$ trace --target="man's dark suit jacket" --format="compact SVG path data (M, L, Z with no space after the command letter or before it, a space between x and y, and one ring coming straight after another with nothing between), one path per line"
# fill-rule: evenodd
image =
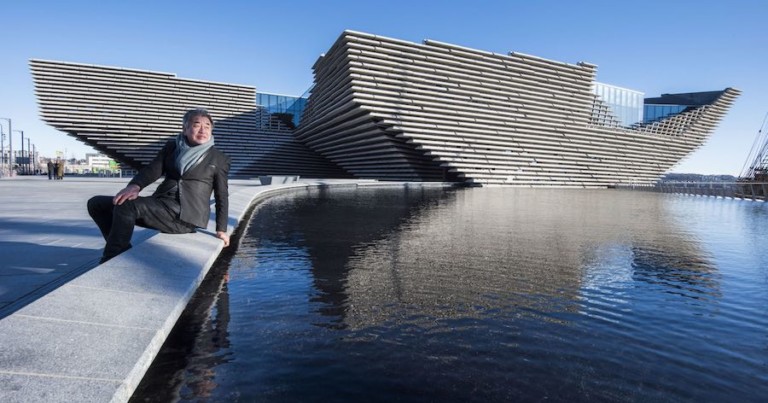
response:
M228 176L231 159L213 146L208 150L201 161L182 175L176 167L174 156L175 145L175 138L168 141L155 158L136 175L129 183L137 185L142 189L153 183L164 174L165 178L153 194L154 197L166 197L171 194L178 195L179 208L178 215L180 220L200 228L206 228L211 211L210 204L210 196L213 191L215 202L216 224L216 231L226 231L228 222Z

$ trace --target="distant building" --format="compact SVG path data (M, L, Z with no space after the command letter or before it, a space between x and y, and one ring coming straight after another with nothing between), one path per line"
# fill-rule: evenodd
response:
M110 171L114 168L115 162L109 157L103 154L97 153L86 153L85 155L87 163L88 168L92 174L101 171Z
M429 40L415 43L347 30L313 66L315 81L308 97L257 93L254 87L177 78L174 74L41 60L30 61L42 118L49 124L85 142L124 165L136 168L147 163L167 140L180 131L182 113L190 107L207 106L216 121L214 132L217 146L232 157L231 175L239 177L263 175L300 175L304 177L350 177L389 180L434 181L451 180L480 185L602 187L624 184L651 184L705 142L740 92L734 89L667 95L643 100L643 92L595 82L597 66L587 63L570 64L517 53L497 54Z

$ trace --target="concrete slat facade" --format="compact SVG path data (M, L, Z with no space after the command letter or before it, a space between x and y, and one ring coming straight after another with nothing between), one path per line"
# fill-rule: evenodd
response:
M174 74L91 65L31 59L30 64L42 119L52 126L86 143L123 164L137 169L150 161L167 140L181 131L181 118L186 110L195 107L206 107L215 119L214 135L216 146L232 158L231 175L237 177L268 175L299 175L307 177L350 177L347 173L295 140L289 127L255 104L256 88L246 86L177 78Z
M315 85L296 135L298 139L358 177L406 180L439 180L457 178L473 183L488 185L603 187L627 183L650 184L705 142L738 94L738 90L728 88L712 103L645 125L622 127L610 110L592 91L597 67L588 63L568 64L517 53L503 55L432 41L419 44L347 30L315 65Z
M347 30L313 66L316 80L298 128L290 129L255 104L255 87L181 79L166 73L37 60L30 61L42 118L53 126L89 144L121 162L135 167L149 161L166 139L180 131L179 117L190 107L206 106L216 118L216 144L233 158L233 176L284 175L418 181L460 181L481 185L590 187L650 184L705 142L740 92L731 88L716 92L711 101L653 122L625 127L593 90L597 66L588 63L568 64L519 53L497 54L429 40L420 44Z

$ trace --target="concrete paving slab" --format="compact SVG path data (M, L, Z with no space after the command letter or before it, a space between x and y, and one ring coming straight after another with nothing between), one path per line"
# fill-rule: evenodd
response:
M176 295L182 295L186 288L184 282L194 281L200 273L192 272L183 267L166 269L155 266L138 265L132 266L129 260L125 258L125 264L116 263L97 270L93 270L71 281L68 285L91 289L114 290L129 292L164 293Z
M17 275L11 275L0 277L0 304L6 305L14 302L58 279L61 278L61 273L55 272L51 273L44 272L40 273Z
M0 321L0 338L4 341L0 347L0 371L6 374L35 374L52 377L73 377L118 380L122 381L135 365L141 354L157 332L153 329L106 325L90 322L80 322L27 316L14 314Z
M36 374L6 374L0 373L0 393L3 397L3 403L24 403L35 402L58 403L85 402L107 402L111 400L115 390L121 383L117 380L70 377L59 377L43 376Z
M5 317L67 281L96 266L104 243L101 236L88 215L85 205L90 196L101 194L113 194L126 185L129 178L67 178L63 181L48 181L46 177L17 177L0 180L0 234L0 318ZM158 231L137 228L133 242L141 242Z
M94 323L102 325L109 325L150 329L161 327L168 317L179 298L184 293L178 292L171 292L167 289L161 293L131 292L78 287L71 284L67 284L47 294L36 302L21 309L15 314L20 316L59 320L69 322Z

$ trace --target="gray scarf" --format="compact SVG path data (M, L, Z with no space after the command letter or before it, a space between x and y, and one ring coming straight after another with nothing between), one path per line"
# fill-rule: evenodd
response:
M180 133L176 138L176 147L174 154L175 164L181 175L198 164L202 159L207 151L214 145L214 141L213 137L207 142L203 144L194 146L190 146L187 141L184 133Z

